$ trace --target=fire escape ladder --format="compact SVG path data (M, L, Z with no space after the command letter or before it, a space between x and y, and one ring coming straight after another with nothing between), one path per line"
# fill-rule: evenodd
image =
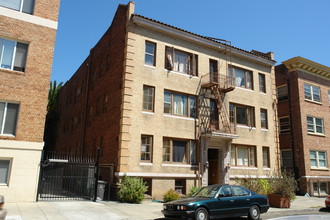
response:
M215 85L211 87L212 94L213 94L217 102L216 103L218 111L220 121L221 121L224 134L225 133L231 133L231 129L227 112L225 108L224 102L225 92L221 90L221 89L218 84L215 84Z

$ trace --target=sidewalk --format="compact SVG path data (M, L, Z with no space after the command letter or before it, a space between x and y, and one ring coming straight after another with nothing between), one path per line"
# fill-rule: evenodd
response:
M48 202L26 203L6 203L5 206L8 212L6 220L44 220L48 219L53 220L65 220L67 219L74 220L147 220L164 218L161 213L162 203L153 202L149 201L145 201L141 204L133 204L114 202L113 201L107 202L74 201L61 201L57 202ZM325 198L309 197L298 196L292 203L290 209L270 208L268 212L277 212L297 210L304 210L308 209L315 210L325 207L324 202Z

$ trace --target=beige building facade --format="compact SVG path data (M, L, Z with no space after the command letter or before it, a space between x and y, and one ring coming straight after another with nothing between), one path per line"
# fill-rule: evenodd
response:
M43 138L48 92L57 26L57 21L59 6L59 1L42 0L28 1L30 0L13 1L5 0L0 2L0 114L0 194L5 196L6 202L32 202L36 200L36 196L39 174L39 164L44 143Z
M57 146L58 150L71 140L75 152L95 152L95 147L101 146L101 163L114 165L113 179L102 174L103 179L119 182L124 175L142 177L149 186L149 193L152 197L161 198L170 188L186 195L192 186L235 182L236 178L264 177L278 170L278 139L276 125L276 93L273 53L250 52L231 46L230 43L195 34L134 13L135 4L131 2L127 5L120 5L114 18L112 25L93 49L90 55L75 74L66 84L60 94L60 107L72 92L77 90L77 81L81 82L80 87L83 95L78 99L87 101L87 108L79 104L73 104L72 109L81 114L74 116L72 112L63 114L60 127L72 118L81 118L81 124L77 124L78 130L71 135L59 131ZM111 52L113 43L124 53L118 52L115 58ZM117 38L121 33L125 40L122 46ZM81 133L85 138L81 144ZM75 106L82 106L80 111ZM113 125L103 124L107 121ZM127 27L122 31L119 27Z

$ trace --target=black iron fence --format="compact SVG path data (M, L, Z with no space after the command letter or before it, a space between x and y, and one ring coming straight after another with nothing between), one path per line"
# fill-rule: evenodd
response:
M95 196L97 187L98 161L97 157L95 156L84 155L84 156L61 152L43 152L42 160L40 164L40 176L38 190L37 200L87 200L95 200L96 196Z

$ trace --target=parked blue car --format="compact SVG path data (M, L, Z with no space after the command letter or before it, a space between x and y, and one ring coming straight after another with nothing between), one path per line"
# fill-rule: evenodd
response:
M164 204L162 212L165 217L176 218L191 218L197 220L206 220L226 217L247 216L252 220L256 220L260 218L260 214L268 212L269 206L267 196L257 194L241 186L235 185L211 185L202 188L191 197L184 199L172 201Z

